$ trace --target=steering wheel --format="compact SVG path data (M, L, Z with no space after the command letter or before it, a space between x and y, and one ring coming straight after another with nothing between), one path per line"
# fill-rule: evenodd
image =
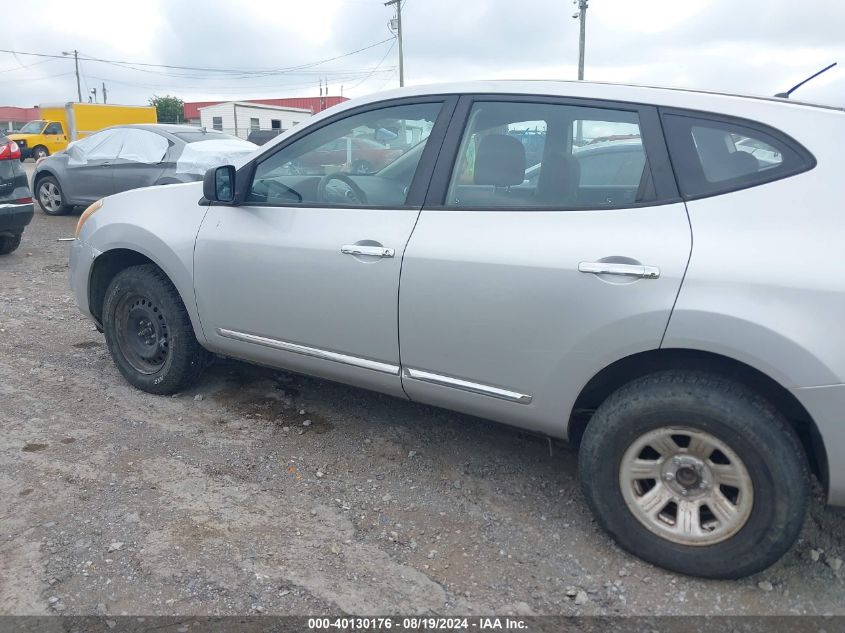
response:
M338 180L344 183L348 186L348 190L343 194L347 202L362 206L367 204L367 200L366 195L362 188L347 175L340 172L336 172L325 175L321 178L318 184L316 193L318 201L323 202L330 202L327 198L327 188L329 183L334 180Z

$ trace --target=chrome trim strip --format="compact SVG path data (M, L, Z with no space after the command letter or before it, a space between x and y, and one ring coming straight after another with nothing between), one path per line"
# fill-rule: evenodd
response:
M217 332L220 336L231 339L250 343L320 359L331 361L392 375L399 375L399 366L381 362L310 347L256 335L221 328L217 328Z
M528 404L532 402L533 396L491 386L415 369L406 367L403 369L405 377L429 383L496 398L522 404Z
M652 266L626 264L607 262L580 262L578 266L579 272L595 274L604 274L625 276L649 279L656 279L660 277L660 272L659 268Z

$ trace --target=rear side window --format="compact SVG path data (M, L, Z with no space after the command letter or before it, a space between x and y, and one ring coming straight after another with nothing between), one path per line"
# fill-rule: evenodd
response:
M655 199L637 112L566 104L508 101L479 101L474 103L467 122L446 200L447 206L457 208L502 208L525 209L543 208L576 209L628 206Z
M759 125L674 114L664 114L663 118L668 147L681 192L685 198L701 197L754 186L793 175L812 168L815 162L812 156L793 140L772 129Z

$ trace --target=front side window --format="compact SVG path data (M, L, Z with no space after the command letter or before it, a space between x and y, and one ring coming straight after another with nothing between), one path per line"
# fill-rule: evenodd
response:
M651 199L651 189L644 186L648 169L637 112L544 103L496 102L475 102L470 114L447 196L447 206L463 208L585 208L626 205Z
M251 202L271 205L318 204L325 206L403 206L416 169L442 105L438 102L386 107L352 115L311 132L265 158L256 168L253 182L247 199Z
M26 134L37 134L41 133L45 126L45 122L41 120L35 120L27 123L20 128L19 133Z
M44 134L47 135L59 135L63 134L63 129L61 123L57 122L53 122L48 125L45 129Z
M764 183L797 173L813 166L812 158L804 151L799 150L794 143L782 138L773 129L771 134L761 129L733 121L721 121L684 115L666 114L663 119L671 158L683 195L687 197L710 195Z
M84 165L94 161L106 161L116 159L120 153L126 133L126 129L107 129L75 142L68 147L69 165Z

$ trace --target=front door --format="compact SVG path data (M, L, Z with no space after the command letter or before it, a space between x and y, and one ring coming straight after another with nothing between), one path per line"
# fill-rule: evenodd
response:
M73 143L67 149L67 173L61 184L67 200L74 204L87 204L114 193L113 168L125 138L126 129L114 128L101 131Z
M403 265L399 312L404 389L410 398L564 437L574 401L585 384L601 369L626 356L659 347L690 256L691 235L685 207L678 199L655 109L633 105L554 99L462 98L432 181L431 192L407 248Z
M51 155L64 149L68 143L67 132L64 128L62 122L51 122L46 127L43 133L45 137L45 145L48 151Z
M201 227L195 246L195 290L203 331L211 349L228 355L367 386L402 396L399 366L397 311L400 267L404 249L418 217L428 179L451 108L441 99L362 108L331 118L273 148L238 172L238 178L249 179L247 201L239 206L211 205ZM326 149L347 138L365 138L393 159L377 171L362 173L351 168L359 157L328 153ZM391 138L391 148L378 139ZM340 159L325 162L332 154Z
M113 193L119 193L125 191L154 185L165 171L167 154L172 144L163 136L147 130L135 128L128 128L123 131L124 139L119 153L111 168L113 173Z

